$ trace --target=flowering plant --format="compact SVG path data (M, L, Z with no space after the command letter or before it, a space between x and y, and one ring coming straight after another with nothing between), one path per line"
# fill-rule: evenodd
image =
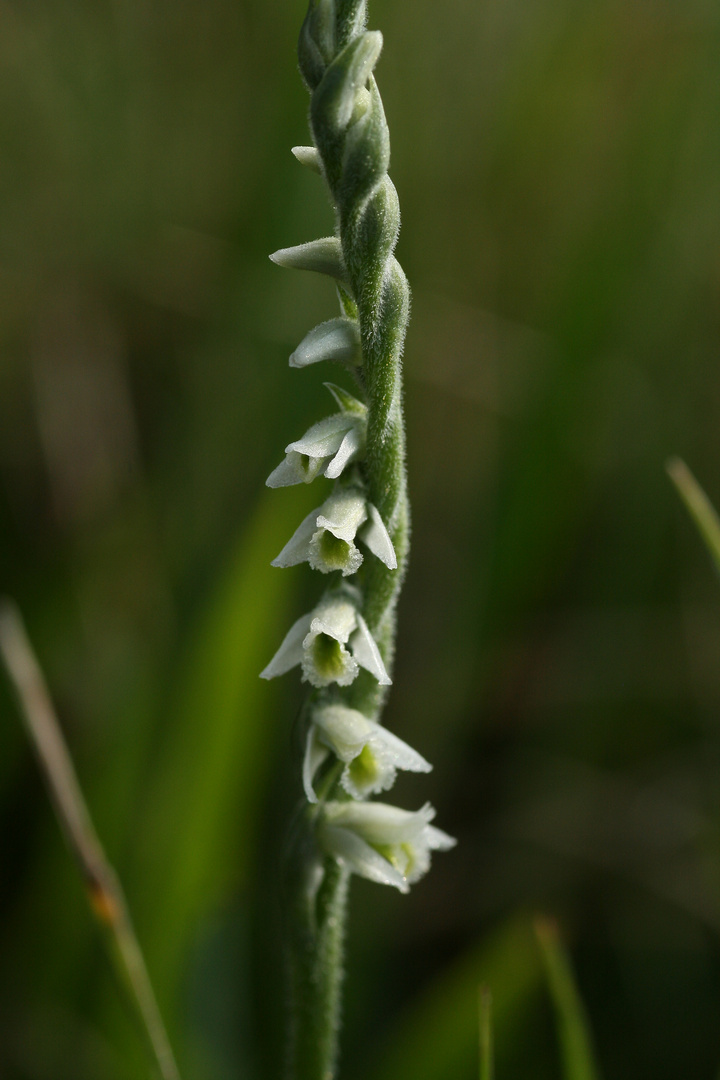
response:
M290 873L292 901L290 952L292 999L291 1074L304 1080L325 1080L335 1074L343 933L349 874L354 873L405 892L429 868L431 851L451 848L455 840L430 824L436 813L428 803L415 813L366 799L392 787L398 768L423 773L432 768L419 753L381 726L380 719L393 665L397 600L407 564L409 528L401 374L401 359L409 310L409 286L393 253L399 228L398 196L388 174L390 137L373 72L383 43L380 33L366 30L365 0L311 0L299 41L300 69L311 95L310 122L314 145L293 148L297 160L324 176L336 212L335 235L278 251L271 257L278 265L323 273L335 279L341 314L310 331L289 359L294 369L329 360L339 362L355 378L357 396L335 385L326 384L340 409L285 447L286 457L267 478L273 488L326 478L334 482L333 490L302 522L272 564L287 568L304 562L330 578L317 606L295 622L261 675L272 679L299 665L312 693L304 712L307 727L302 775L307 802L298 818Z

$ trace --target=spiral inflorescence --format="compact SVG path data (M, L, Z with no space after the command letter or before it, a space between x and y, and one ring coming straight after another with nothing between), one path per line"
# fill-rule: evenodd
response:
M394 660L396 607L408 557L409 527L401 373L402 354L409 313L409 288L394 253L400 222L397 193L389 177L389 132L373 72L381 51L382 35L366 29L365 0L312 0L298 41L300 69L310 93L310 125L314 145L294 148L295 158L324 176L335 212L335 235L278 251L271 258L280 265L320 272L335 279L342 313L310 331L290 357L291 368L302 368L319 361L336 361L352 374L357 388L353 394L336 384L326 383L339 409L286 446L286 457L266 481L274 488L326 477L335 483L323 503L305 518L273 563L285 568L305 561L328 578L328 585L314 609L296 621L262 675L268 679L299 666L311 690L303 712L307 727L302 776L307 802L298 817L287 859L291 1001L290 1074L303 1080L324 1080L335 1073L342 945L348 877L351 872L404 891L428 869L431 851L449 849L455 841L431 824L435 812L429 804L414 813L369 798L391 788L398 769L427 773L431 767L422 756L379 723Z
M392 663L395 606L407 559L409 519L405 466L405 442L402 404L401 359L409 311L409 290L404 273L393 253L399 232L400 216L396 190L388 175L390 148L388 127L373 71L381 50L382 36L365 29L366 3L321 0L311 5L300 35L299 52L300 69L311 93L310 124L321 165L336 211L336 226L349 293L344 305L346 315L358 320L363 359L362 374L368 411L365 471L369 496L386 523L397 554L397 570L375 564L367 570L365 616L371 631L375 634L388 666Z

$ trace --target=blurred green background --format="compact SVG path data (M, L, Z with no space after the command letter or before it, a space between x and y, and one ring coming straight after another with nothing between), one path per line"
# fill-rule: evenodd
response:
M469 1080L477 1075L477 982L488 979L495 991L499 1079L560 1077L557 1044L529 921L537 911L560 919L607 1079L711 1080L720 1066L720 595L708 558L663 471L668 454L682 454L717 505L720 501L720 8L705 0L374 0L369 23L386 37L377 75L388 115L403 222L398 252L415 294L405 367L414 542L387 723L436 765L431 777L403 777L394 795L409 808L430 798L458 845L407 898L358 880L353 886L343 1064L345 1080ZM98 830L122 878L186 1080L272 1080L283 1072L279 862L286 822L299 792L294 722L303 692L294 676L267 685L256 678L290 624L318 595L312 572L268 567L298 522L323 496L318 487L267 492L263 483L287 444L332 407L321 381L343 377L336 369L290 372L286 358L309 328L337 312L329 282L271 266L267 252L330 232L332 219L320 180L293 162L289 146L306 141L306 101L294 52L305 0L0 0L0 588L19 602L54 694ZM0 683L0 918L0 1075L5 1080L126 1080L147 1074L142 1038L103 952L4 679Z

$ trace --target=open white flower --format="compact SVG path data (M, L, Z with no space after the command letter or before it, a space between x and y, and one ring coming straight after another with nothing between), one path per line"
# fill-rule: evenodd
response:
M343 686L349 685L357 676L360 667L366 668L383 686L391 683L377 645L348 591L327 594L312 612L301 617L289 631L275 656L261 673L261 677L269 679L285 673L298 664L302 665L303 679L318 687L324 687L334 683Z
M364 451L367 413L366 406L344 390L329 383L325 385L341 407L341 411L316 423L298 440L286 446L286 458L268 477L266 485L272 488L287 486L302 482L309 483L321 473L332 480L338 478L348 464L361 456Z
M342 787L357 800L389 789L394 782L398 769L417 772L429 772L433 768L419 753L383 726L369 719L357 710L335 703L314 708L308 733L303 770L303 785L309 802L318 801L312 785L316 771L332 750L345 765L341 778Z
M354 542L358 538L391 569L397 568L397 560L392 542L380 515L374 505L368 502L356 488L339 489L303 520L293 536L273 562L272 566L287 567L308 561L312 567L324 573L340 570L345 577L356 572L364 558Z
M325 805L318 824L318 839L324 850L336 857L355 873L377 882L392 885L405 894L410 886L429 869L431 850L450 850L457 841L430 824L436 813L429 803L416 812L409 812L386 803L353 802L330 802Z

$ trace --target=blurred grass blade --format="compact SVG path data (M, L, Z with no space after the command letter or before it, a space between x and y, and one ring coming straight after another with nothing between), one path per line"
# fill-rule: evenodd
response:
M694 521L720 573L720 519L705 493L684 461L678 458L672 458L666 465L667 472L675 485L686 507Z
M563 1080L600 1080L600 1074L595 1062L587 1017L576 986L569 958L560 941L556 924L551 919L536 919L535 928L543 961L547 981L554 1007L563 1066Z
M492 996L488 986L481 986L479 993L479 1024L480 1046L480 1080L494 1080L493 1036L492 1027Z
M529 1004L542 985L542 969L532 931L525 918L512 918L480 945L470 950L446 971L438 976L409 1008L397 1026L394 1039L373 1075L373 1080L444 1080L448 1077L477 1076L478 1034L478 985L492 986L493 1026L493 1054L499 1058L520 1039ZM367 1070L352 1073L367 1080Z
M285 500L260 499L194 624L167 706L174 720L139 813L143 824L136 847L138 859L135 870L145 903L138 907L137 920L143 930L160 1000L170 1002L170 1030L175 1031L171 1003L178 1005L179 982L200 921L232 890L236 896L246 883L248 862L262 821L257 809L273 759L272 743L278 729L274 719L274 703L282 687L267 684L258 677L291 622L290 602L295 586L293 576L270 566L270 559L308 510L313 495L305 490L290 489Z
M134 931L121 885L102 848L91 819L40 668L29 641L19 612L11 602L4 600L0 603L0 653L17 693L26 726L41 767L60 825L83 878L92 910L101 925L110 934L110 954L121 980L131 992L163 1080L179 1080L179 1074L160 1014L142 953Z

